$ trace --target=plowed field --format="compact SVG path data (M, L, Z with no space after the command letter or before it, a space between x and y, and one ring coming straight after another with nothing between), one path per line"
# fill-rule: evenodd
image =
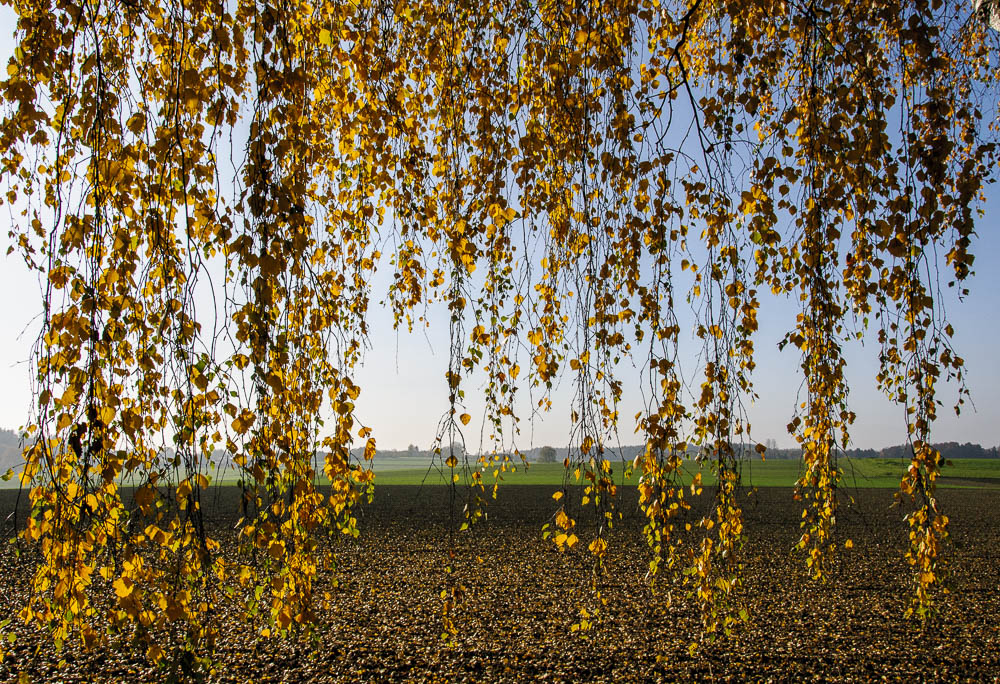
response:
M607 604L585 638L569 631L581 606L594 604L586 550L561 554L541 538L540 527L554 511L551 486L507 486L492 506L488 522L468 532L449 535L448 489L382 486L361 514L362 537L337 542L339 585L328 589L336 600L316 635L284 641L259 637L255 626L228 623L217 645L212 681L526 681L825 680L995 680L1000 674L1000 491L949 490L941 493L942 504L949 513L954 544L949 551L951 594L943 598L938 619L924 628L902 616L908 601L909 570L903 559L907 528L889 490L855 490L855 504L840 511L837 531L855 547L841 553L831 582L819 585L807 579L801 558L789 551L799 535L800 506L786 489L762 489L746 499L745 583L740 591L752 618L737 638L700 644L693 653L688 648L701 634L699 616L681 589L662 584L655 596L643 580L648 560L633 492L621 504L626 518L614 528L607 574L598 581ZM30 681L159 681L168 673L151 667L125 643L86 653L71 644L56 653L41 636L15 625L18 636L13 653L0 668L0 680L17 680L21 672ZM0 611L9 616L23 597L30 570L5 545L0 553ZM455 615L459 634L451 644L442 641L441 592L451 576L468 589ZM232 490L221 489L206 509L221 538L233 528ZM11 511L12 493L2 492L3 518ZM586 521L577 532L587 541Z

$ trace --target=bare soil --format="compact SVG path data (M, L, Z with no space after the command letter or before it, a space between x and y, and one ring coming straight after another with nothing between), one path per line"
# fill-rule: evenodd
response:
M625 517L614 527L606 573L597 580L606 604L585 636L570 631L582 607L594 608L590 562L585 549L563 554L541 538L540 528L556 510L549 486L507 486L491 507L489 521L465 533L449 533L452 512L447 488L383 486L361 512L362 537L336 541L338 566L333 608L321 615L321 626L313 635L281 639L259 637L256 625L227 623L217 645L210 681L547 681L806 680L979 681L1000 679L1000 491L944 490L939 498L951 517L952 546L948 552L951 593L941 599L939 615L927 625L902 617L909 600L910 570L903 560L907 531L901 508L891 508L891 491L859 489L838 515L838 532L855 546L840 553L831 582L821 585L807 578L802 557L790 551L800 532L801 506L786 489L760 489L745 500L747 542L742 551L744 584L739 592L751 619L733 638L702 643L699 615L679 584L661 583L655 594L644 580L648 559L633 491L625 494L620 505ZM71 643L57 653L44 636L14 623L18 637L13 651L0 669L0 680L57 681L163 681L169 672L151 666L127 642L88 652ZM31 568L5 544L0 553L0 612L11 616L24 598ZM460 582L468 591L454 618L459 631L452 644L442 640L441 590ZM233 490L220 490L205 506L212 525L223 540L233 527ZM13 510L13 492L0 492L0 520ZM586 541L589 533L585 515L577 533ZM711 492L706 489L701 506L710 503Z

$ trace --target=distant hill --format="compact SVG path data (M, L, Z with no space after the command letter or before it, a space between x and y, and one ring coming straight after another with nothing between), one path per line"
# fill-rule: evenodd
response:
M0 474L2 474L10 468L19 467L22 462L21 457L21 444L20 437L17 432L10 430L0 428Z

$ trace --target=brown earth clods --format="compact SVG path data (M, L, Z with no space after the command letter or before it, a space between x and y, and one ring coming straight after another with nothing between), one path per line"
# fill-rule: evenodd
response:
M762 489L745 499L744 585L738 592L751 617L733 638L701 643L701 619L681 585L661 582L655 594L644 580L649 558L633 491L619 503L625 517L613 529L606 572L597 582L606 604L585 636L570 631L582 607L592 609L597 601L591 587L591 566L585 546L592 529L583 521L577 531L584 543L565 555L541 538L541 527L555 511L551 486L503 486L486 522L467 532L450 534L448 489L382 486L360 513L361 538L337 541L338 586L328 586L334 600L314 635L283 639L259 637L260 625L225 623L216 647L209 681L494 681L861 680L1000 681L1000 491L941 491L940 502L950 516L953 545L948 552L951 593L942 598L936 620L924 626L902 617L910 599L910 570L903 559L907 530L901 508L890 508L892 493L884 490L855 490L855 503L838 512L838 534L853 541L853 549L840 551L831 580L825 585L808 580L802 556L790 550L800 534L801 506L786 489ZM0 681L162 681L170 672L148 665L139 650L124 642L88 652L71 643L57 652L43 636L13 620L17 641L0 670ZM31 572L6 544L0 554L0 614L15 616ZM461 583L467 591L454 616L458 633L450 644L442 639L441 592L451 582ZM231 489L207 501L206 511L221 538L233 528ZM12 492L0 492L0 520L13 508ZM712 495L708 489L698 501L707 506Z

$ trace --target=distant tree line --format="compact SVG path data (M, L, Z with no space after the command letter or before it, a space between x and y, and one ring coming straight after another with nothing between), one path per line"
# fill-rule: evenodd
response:
M17 431L0 428L0 475L10 468L14 468L22 463L21 450L21 438Z
M406 450L388 449L378 448L376 458L384 458L388 459L401 458L410 458L423 461L430 460L438 455L434 449L422 449L413 444L409 444ZM450 449L448 445L440 445L440 454L447 455L453 451L458 456L465 454L465 449L459 444L454 444ZM364 452L364 447L358 447L351 450L352 456L359 459L363 458Z
M946 459L975 459L1000 457L1000 449L996 447L986 447L973 443L944 442L931 445ZM862 448L856 448L844 450L838 450L837 455L852 458L861 458L908 459L912 458L911 447L905 443L880 449ZM764 457L778 459L799 459L802 455L801 449L797 448L788 449L774 448L768 448ZM746 455L746 449L740 449L741 454Z
M1000 447L987 447L974 443L943 442L932 445L947 459L1000 458ZM838 455L850 458L874 458L907 459L911 457L910 446L903 444L878 449L856 448L838 451ZM519 452L528 462L549 463L561 462L572 456L566 447L554 447L546 445ZM394 450L378 449L378 456L390 458L407 457L429 459L434 455L432 451L411 445L405 450ZM766 459L801 459L802 451L798 448L777 448L773 439L767 439ZM626 445L606 449L610 458L630 461L645 451L645 445ZM740 444L733 449L742 459L758 457L756 445ZM690 446L687 450L687 458L697 458L699 447ZM361 457L363 448L351 451L357 457ZM447 448L442 446L442 453L447 452Z
M1000 447L987 447L974 443L943 442L932 445L947 459L996 458L1000 457ZM869 458L908 459L912 457L910 446L903 444L880 449L858 448L837 451L837 455L852 458ZM556 448L545 446L522 452L529 461L542 462L559 462L570 456L568 448ZM766 444L765 459L800 459L803 451L799 448L777 448L773 439L767 439ZM609 449L606 453L629 462L645 450L644 445L630 445ZM740 459L756 458L760 457L755 444L741 444L734 447L734 451ZM689 446L686 453L687 458L697 458L699 451L699 447Z
M0 446L17 446L20 440L20 436L16 431L2 428L0 428Z
M1000 454L1000 448L995 446L989 448L973 443L967 443L961 444L953 441L934 444L934 448L938 450L942 456L948 459L997 458ZM883 449L875 455L882 458L908 459L912 456L908 445L899 445Z

